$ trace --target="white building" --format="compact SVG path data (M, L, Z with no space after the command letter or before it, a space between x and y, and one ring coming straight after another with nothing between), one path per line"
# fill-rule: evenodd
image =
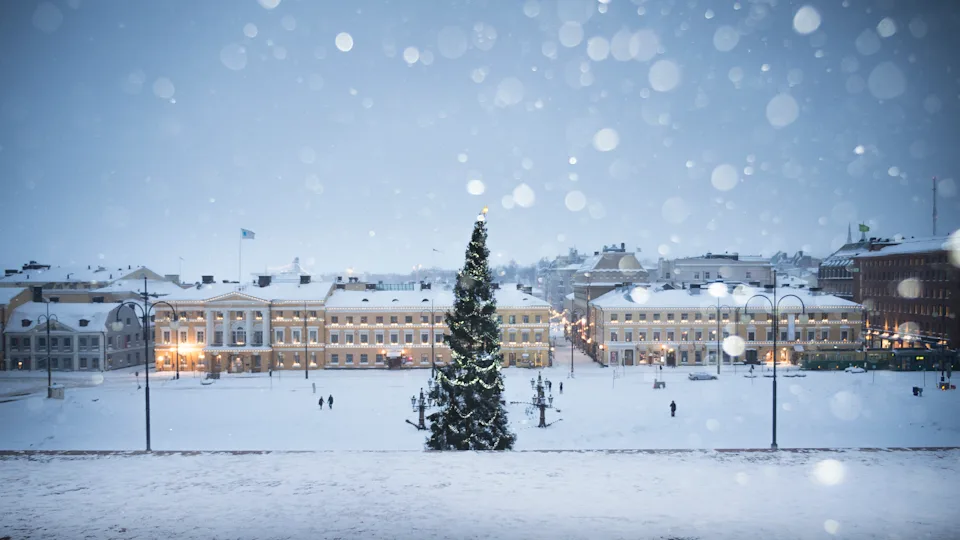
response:
M662 282L689 284L705 284L716 280L735 281L747 283L754 282L764 285L773 284L773 267L767 258L756 256L748 256L735 254L718 254L708 253L704 256L681 258L670 260L660 259L658 263L659 277Z

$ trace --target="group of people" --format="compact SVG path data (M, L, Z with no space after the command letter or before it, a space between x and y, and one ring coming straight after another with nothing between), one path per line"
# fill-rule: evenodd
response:
M332 410L334 399L332 395L329 395L328 399L327 397L328 408ZM323 409L324 402L324 398L321 396L318 403L321 410Z

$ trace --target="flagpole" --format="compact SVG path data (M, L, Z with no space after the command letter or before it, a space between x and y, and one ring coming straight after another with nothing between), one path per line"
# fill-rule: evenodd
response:
M243 232L239 241L238 250L238 284L242 285L242 250Z

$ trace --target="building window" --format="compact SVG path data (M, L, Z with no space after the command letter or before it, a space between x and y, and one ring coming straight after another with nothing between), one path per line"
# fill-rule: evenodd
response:
M829 341L829 329L825 329L821 330L821 340L824 341Z
M687 331L683 331L681 334L681 340L685 342L688 341L688 333Z
M624 320L627 321L632 321L632 313L626 313L624 317Z
M284 343L284 332L282 329L279 329L275 330L274 338L274 342L280 344Z
M710 279L710 273L709 271L705 271L704 274L704 279Z
M360 343L363 344L368 344L369 340L368 333L364 332L360 334Z
M428 362L428 358L426 354L422 354L421 356L420 363L422 365L426 365Z
M331 354L331 358L330 362L333 366L339 364L339 355L335 353Z
M722 320L725 321L729 321L729 313L722 313Z
M87 358L81 357L79 360L79 368L82 369L87 369L88 365L88 361Z
M781 330L779 339L782 341L787 341L787 331L785 330Z
M756 337L755 331L748 331L747 336L747 341L751 341L749 342L755 341L755 335Z
M543 334L539 332L538 332L534 334L536 343L542 343L543 339L542 341Z
M205 342L205 331L200 330L196 330L196 340L198 344L204 344Z
M339 322L339 317L337 316L331 316L331 324L338 324Z
M667 316L667 320L670 321L674 321L675 319L674 314L672 313L668 313Z
M697 322L701 321L702 320L702 316L700 312L696 312L694 315L694 321Z
M748 279L752 278L752 272L748 270L749 271L745 271L745 277Z
M503 319L502 315L497 315L496 318L498 324L503 324Z
M223 344L223 331L215 331L214 336L214 345L217 346L222 346Z
M443 316L439 315L435 315L434 318L434 323L437 324L438 324L442 323L443 319Z
M645 313L642 313L638 314L638 321L646 321L646 315Z
M698 272L694 272L694 278L695 280L699 280L700 278L700 273Z
M368 317L366 316L361 316L360 319L360 323L363 324L367 324L368 322Z
M695 330L695 340L698 341L702 341L703 334L701 330L697 330L696 332Z
M79 337L78 340L78 346L81 351L85 350L87 346L87 338L85 337Z
M346 324L353 324L354 320L353 316L346 316Z
M610 340L611 342L615 342L618 341L617 336L617 332L613 331L611 331L610 334Z
M638 341L642 341L640 342L646 341L646 332L644 331L639 331L637 335L638 335Z
M375 319L375 323L378 324L383 324L384 320L383 316L376 316Z
M314 343L314 344L318 342L318 334L317 330L314 329L310 329L308 333L308 338L310 343Z
M848 341L849 336L849 332L846 330L841 330L841 341L846 342Z
M393 344L398 344L399 342L399 335L393 332L390 336L390 343Z
M59 338L55 337L51 337L53 338L50 338L50 347L55 350L58 348L59 342Z
M661 319L660 313L654 313L653 316L653 321L655 322L659 322Z
M405 324L412 324L413 322L413 316L409 315L408 315L406 316L405 317Z
M360 353L360 364L364 365L368 364L368 354L364 353Z
M353 363L353 354L348 352L345 356L345 364L350 365L354 364Z
M540 323L542 322L542 316L540 315L536 315L535 318L535 323L539 324Z
M298 329L292 329L291 333L292 335L292 343L295 344L300 344L301 342L301 331Z
M809 342L815 341L815 331L813 330L808 330L807 333L807 341L811 341Z
M516 343L516 333L514 332L510 332L508 342L511 343Z
M667 331L667 341L672 342L674 341L675 335L674 331Z
M613 322L617 322L618 320L618 314L614 314L616 313L610 315L610 321Z
M393 324L397 324L398 322L398 316L390 316L390 323Z
M523 315L522 317L522 321L524 324L528 324L529 322L529 315Z
M90 350L99 350L99 337L90 337L89 340L90 346Z
M421 343L429 343L429 334L427 333L421 333Z
M516 316L514 315L509 315L508 320L509 324L515 324L516 322Z
M332 332L329 337L330 337L330 343L333 344L338 344L339 342L339 332Z
M653 341L660 341L661 335L660 331L654 331L653 334Z
M412 344L413 342L413 334L411 333L406 333L405 336L405 344Z
M378 364L383 364L384 360L384 355L378 353L375 357L375 363Z
M246 339L245 330L241 329L237 329L232 332L233 345L241 345L239 346L245 345Z
M384 342L384 335L381 333L379 333L375 335L375 343L379 344L383 344Z
M525 331L521 332L521 343L529 343L529 332Z
M633 334L631 330L626 330L625 333L625 342L632 342L633 340Z
M354 334L351 332L349 332L345 334L345 340L346 344L353 344L354 342Z
M434 335L436 344L437 343L442 343L444 338L444 334L443 333L439 333Z

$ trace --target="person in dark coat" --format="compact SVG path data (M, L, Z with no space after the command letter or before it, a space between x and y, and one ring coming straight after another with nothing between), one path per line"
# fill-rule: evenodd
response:
M563 385L562 380L559 384L559 393L562 394L563 392Z
M673 417L675 416L676 408L677 408L675 402L673 401L671 401L670 407L671 413L671 417Z
M328 400L328 408L332 409L334 401L332 395L329 395Z
M324 402L324 398L321 397L318 403L321 410L323 409Z

